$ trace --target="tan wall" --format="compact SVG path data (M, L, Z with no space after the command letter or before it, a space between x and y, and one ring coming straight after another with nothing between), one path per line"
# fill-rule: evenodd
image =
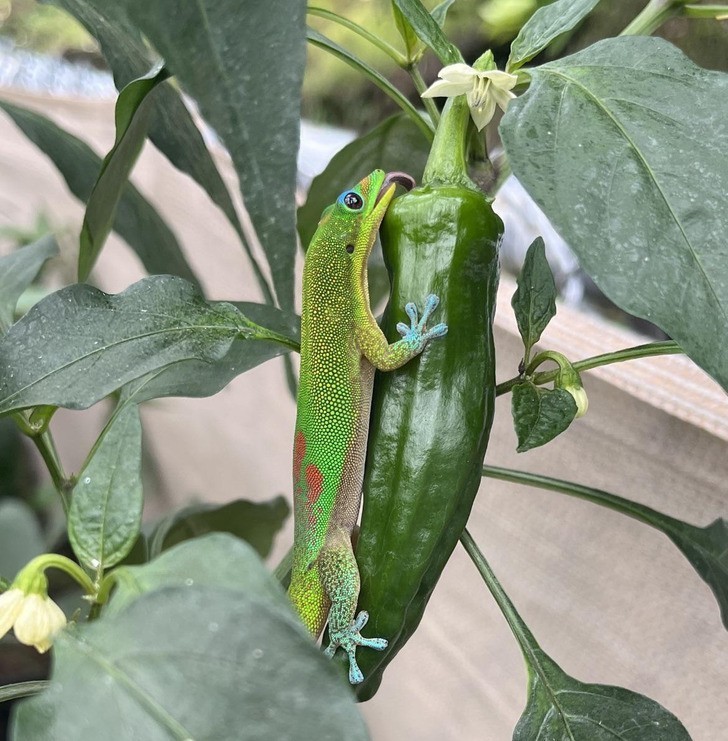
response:
M655 698L682 719L695 741L720 741L728 728L728 637L711 593L665 536L616 513L557 494L487 480L477 499L469 527L541 645L565 670L583 681L622 685ZM717 386L683 358L665 357L601 369L587 374L590 413L549 447L517 456L507 397L500 400L487 460L490 464L518 467L610 490L702 526L728 512L727 481L728 402ZM515 643L474 567L458 547L431 602L421 628L386 674L379 696L363 707L374 739L453 739L507 741L525 703L525 671ZM168 504L176 507L198 496L219 502L238 497L265 498L290 489L290 448L295 408L284 386L280 361L274 361L239 378L212 400L158 400L144 407L145 441L159 465L159 487ZM173 226L213 298L258 298L232 230L195 186L148 146L132 178ZM54 222L77 230L82 212L49 162L31 146L5 117L0 115L0 225L29 225L42 208ZM561 307L544 343L575 359L639 343L641 338ZM41 110L90 142L101 154L113 138L111 105L107 103L66 103L0 91L2 96ZM67 468L73 470L85 456L100 422L98 412L60 413L54 424ZM116 237L98 263L97 283L106 290L119 291L142 275L135 258ZM504 281L496 330L499 380L514 375L520 351L508 302L514 286ZM291 538L290 524L277 543L277 555L286 550Z

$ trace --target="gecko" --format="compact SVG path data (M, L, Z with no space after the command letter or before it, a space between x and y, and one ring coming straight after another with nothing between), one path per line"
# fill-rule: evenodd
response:
M357 684L364 680L355 656L358 645L384 651L388 642L383 638L365 638L360 634L369 617L364 610L355 617L360 585L359 571L352 548L352 535L360 507L374 372L396 370L423 351L429 340L445 336L448 327L442 322L427 330L427 323L440 301L434 293L427 297L421 317L414 302L404 306L411 325L397 324L401 339L390 344L371 313L367 265L381 222L399 184L410 190L415 181L404 173L375 170L324 210L305 257L303 275L301 329L301 357L293 458L294 516L294 541L289 599L314 639L318 639L328 619L330 643L324 653L331 658L339 646L348 653L350 683Z

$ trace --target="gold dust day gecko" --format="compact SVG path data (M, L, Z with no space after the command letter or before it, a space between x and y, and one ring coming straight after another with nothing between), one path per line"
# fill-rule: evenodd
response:
M413 302L404 307L412 325L397 324L402 338L390 345L373 316L369 301L367 262L387 207L394 196L397 182L410 190L415 184L409 175L374 171L325 210L306 254L303 275L300 384L298 393L293 462L294 506L294 544L289 597L310 633L317 639L328 619L330 642L325 654L332 656L339 645L349 654L349 680L354 685L364 680L355 658L357 645L382 650L388 645L384 638L364 638L360 632L369 618L364 610L355 618L360 578L350 539L359 513L374 372L395 370L423 351L428 341L446 334L447 326L441 323L427 330L427 321L439 303L435 294L427 297L421 318Z

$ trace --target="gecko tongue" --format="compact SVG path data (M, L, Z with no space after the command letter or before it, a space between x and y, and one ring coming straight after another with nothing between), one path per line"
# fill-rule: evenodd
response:
M408 191L414 188L416 184L414 179L409 175L403 172L394 171L387 173L384 180L377 197L377 202L393 183L402 185Z

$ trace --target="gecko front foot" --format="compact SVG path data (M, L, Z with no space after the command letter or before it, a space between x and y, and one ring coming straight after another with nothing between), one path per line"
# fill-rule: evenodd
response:
M444 336L447 332L448 328L446 324L440 323L427 330L427 322L439 304L439 297L431 293L427 298L422 316L418 318L418 311L416 305L411 302L406 304L405 309L411 323L409 327L403 323L398 323L396 328L405 341L422 348L429 340Z
M387 639L377 638L365 638L361 636L360 631L367 623L369 616L366 611L361 611L356 618L346 629L333 629L329 626L330 643L323 653L331 659L339 646L345 650L349 659L349 680L352 685L361 683L364 677L357 663L355 656L356 648L360 646L370 647L376 650L384 650L388 644Z

